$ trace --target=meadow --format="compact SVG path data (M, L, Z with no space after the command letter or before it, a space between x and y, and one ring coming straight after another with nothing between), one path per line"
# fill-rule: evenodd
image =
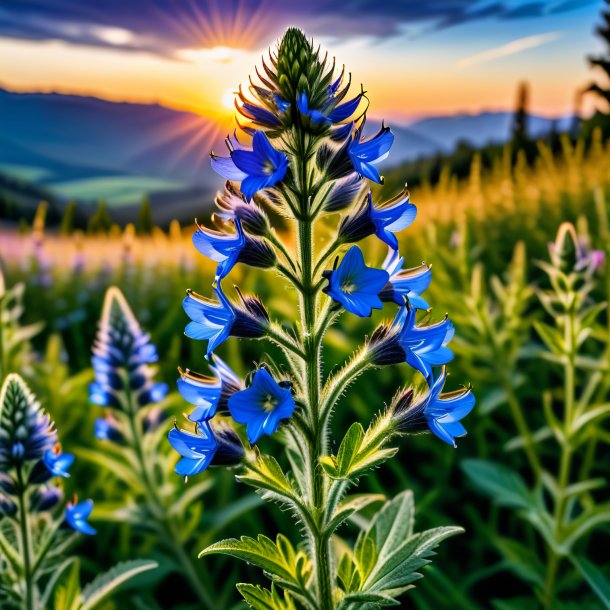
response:
M425 435L410 438L395 460L363 481L364 490L390 497L404 489L414 490L418 529L453 524L465 527L465 533L448 541L415 589L402 596L403 607L424 610L447 608L508 610L610 608L608 545L610 517L607 477L610 370L610 319L605 309L610 295L610 144L598 134L588 143L563 138L561 154L553 155L542 142L534 164L518 156L515 163L509 146L486 168L476 156L468 179L460 180L445 170L437 183L413 187L410 200L418 206L417 222L400 244L408 265L432 264L433 282L426 294L437 320L447 310L456 327L449 389L457 389L457 380L471 380L478 403L467 421L468 434L454 449ZM42 207L32 227L20 233L0 232L2 336L1 373L19 370L58 425L64 450L78 455L71 478L64 482L68 498L77 480L79 496L96 499L91 519L99 534L78 547L83 571L90 576L122 559L156 559L159 567L135 578L105 608L241 608L234 582L263 581L253 568L219 556L196 558L198 552L217 538L292 530L288 515L261 501L247 486L233 484L235 471L214 468L187 484L169 471L175 460L164 435L186 406L175 390L178 365L200 371L205 350L182 335L186 319L180 303L186 287L200 290L211 283L215 267L191 247L192 228L173 223L167 232L155 227L151 235L136 235L133 226L100 235L59 235L46 229ZM104 411L89 402L88 384L92 381L91 352L107 287L118 286L159 352L157 377L169 385L170 393L160 404L166 414L149 448L169 474L160 492L166 527L156 527L147 491L121 474L121 455L94 437L95 421ZM337 412L333 425L340 429L347 420L369 421L372 407L389 401L396 386L409 380L405 368L379 369L373 384L363 376ZM270 308L290 318L295 295L278 283L262 281L263 272L238 264L230 279L244 291L259 294ZM323 361L330 368L357 338L363 339L383 316L374 312L373 321L346 316L329 332ZM256 342L243 340L225 345L222 357L238 372L261 355ZM383 193L395 193L408 178L397 168L387 174ZM364 245L370 260L381 263L386 249L370 238ZM349 526L340 532L338 544L354 535ZM364 524L371 513L365 509L352 518ZM576 234L560 228L565 221L573 223ZM270 437L262 446L273 447L277 440Z

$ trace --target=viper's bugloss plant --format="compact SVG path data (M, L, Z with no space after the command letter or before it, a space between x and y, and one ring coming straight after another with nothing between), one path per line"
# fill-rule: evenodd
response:
M413 498L408 490L388 501L376 494L349 494L364 474L396 456L401 436L430 430L449 445L467 432L461 422L475 404L470 388L443 395L447 364L454 357L448 345L455 330L446 315L437 320L421 296L430 282L430 269L425 265L404 271L396 234L413 223L417 211L406 189L387 202L377 202L369 181L383 184L378 165L388 155L394 136L384 124L374 136L364 135L367 99L363 91L350 98L350 84L298 29L289 29L249 86L254 102L239 89L237 108L242 117L241 130L253 139L250 147L233 136L227 139L229 156L212 155L212 168L229 181L218 199L220 218L236 230L224 233L199 226L192 240L199 251L218 263L212 299L189 290L183 304L190 321L185 334L204 343L214 377L182 371L178 383L181 394L193 407L189 422L177 422L168 439L180 457L175 472L189 477L222 462L242 465L237 478L292 514L303 536L302 544L280 533L275 541L263 536L224 540L202 550L202 557L222 552L261 567L272 582L271 589L249 584L236 585L251 608L370 609L397 604L396 598L413 585L438 543L461 530L454 526L413 533ZM420 372L426 391L403 388L386 408L382 396L367 428L353 422L333 454L332 415L349 386L367 370L403 363ZM226 295L223 281L238 262L272 269L298 293L297 323L273 320L260 298L237 291L239 301ZM324 335L343 313L366 318L387 302L393 322L382 323L345 363L327 372L322 362ZM229 337L265 339L279 347L286 361L282 366L267 355L243 381L215 355ZM339 544L336 532L352 515L384 500L383 505L359 531L354 545ZM385 263L365 260L365 251L355 244L372 235L391 248ZM294 230L295 240L280 238L271 225L269 211L285 217ZM263 452L257 444L270 434L284 442L286 459ZM334 237L323 247L316 227L334 226Z
M0 391L0 555L3 565L0 575L0 602L3 608L20 608L27 610L46 608L53 604L57 608L92 609L102 602L116 587L132 576L156 566L155 562L139 561L119 565L107 574L99 575L81 594L79 582L77 558L69 556L68 551L81 535L94 535L96 531L87 520L94 506L90 499L79 502L76 498L65 503L61 479L69 478L74 456L61 451L55 425L18 374L8 374Z
M106 293L92 358L95 380L90 384L89 401L102 410L91 433L98 439L94 449L80 449L78 453L117 479L116 494L106 502L98 503L98 518L112 522L127 522L136 530L146 533L157 542L157 551L163 554L166 564L174 567L188 582L201 607L219 608L212 594L211 575L198 570L189 549L200 521L201 505L195 502L209 487L209 481L202 481L190 489L188 495L176 502L177 482L171 473L172 459L160 444L166 433L167 410L171 407L167 385L155 379L156 373L154 365L158 358L156 347L142 328L119 288L111 287ZM205 439L205 419L215 412L203 398L193 416L201 420L198 437L192 442L190 437L180 438L181 447L188 447L189 457L180 465L184 475L191 474L187 465L206 459L211 436ZM185 375L186 383L196 391L207 387L207 380ZM216 370L227 386L238 381L228 377L228 369L220 362ZM226 431L227 444L231 439L231 432ZM75 514L73 518L77 521L81 515Z

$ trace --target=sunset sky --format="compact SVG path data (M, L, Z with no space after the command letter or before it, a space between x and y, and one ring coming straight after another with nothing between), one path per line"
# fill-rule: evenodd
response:
M54 91L97 96L113 100L155 102L220 118L229 118L234 87L245 82L265 47L274 42L288 24L300 26L349 67L355 83L363 83L370 94L373 115L404 122L426 115L511 109L518 81L527 79L532 85L531 111L552 117L571 113L576 91L594 79L584 57L602 48L593 31L603 4L601 0L508 1L412 0L339 2L312 0L306 2L167 0L98 0L95 4L76 0L4 0L0 6L0 86L15 91Z

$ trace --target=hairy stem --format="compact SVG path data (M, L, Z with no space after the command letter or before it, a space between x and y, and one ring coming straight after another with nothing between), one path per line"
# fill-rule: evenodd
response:
M24 563L24 585L25 591L24 610L34 610L36 606L34 600L34 574L32 569L33 559L33 553L29 517L26 504L26 491L21 467L17 467L17 477L19 489L18 498L19 520L21 549Z

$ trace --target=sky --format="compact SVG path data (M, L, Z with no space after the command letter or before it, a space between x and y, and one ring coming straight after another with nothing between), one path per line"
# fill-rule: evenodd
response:
M249 77L266 48L274 45L286 26L300 26L351 71L356 88L362 82L371 101L371 115L406 124L423 116L505 110L513 108L518 82L525 80L531 84L530 111L545 116L565 116L573 111L576 93L596 77L587 65L586 56L604 49L594 32L604 0L355 0L348 2L325 0L86 0L3 0L0 6L0 87L20 91L50 91L96 96L115 101L153 102L229 121L232 115L233 91ZM593 99L584 102L585 113L592 109Z

